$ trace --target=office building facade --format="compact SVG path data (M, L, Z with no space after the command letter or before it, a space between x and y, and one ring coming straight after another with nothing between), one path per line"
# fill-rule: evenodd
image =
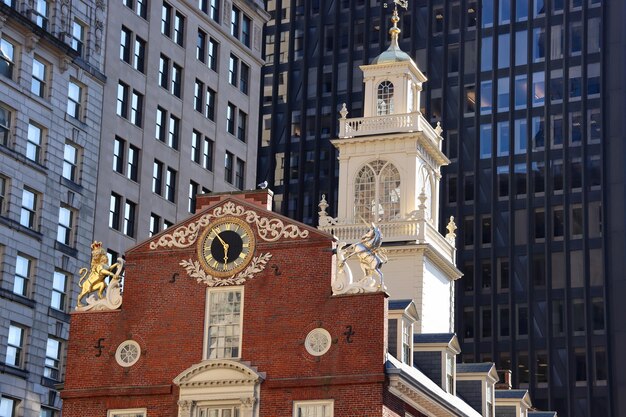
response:
M442 121L445 153L452 163L442 170L441 217L453 215L458 226L457 265L464 275L456 287L456 326L465 362L494 361L500 369L513 370L513 385L530 390L535 406L572 416L622 415L624 387L620 371L612 371L620 362L618 347L624 333L618 321L624 287L620 275L624 266L623 209L624 171L620 156L623 131L618 110L623 102L621 73L624 66L623 3L609 0L497 0L469 1L418 0L410 2L402 20L400 44L426 73L422 113L432 122ZM299 1L267 3L272 18L266 28L264 86L258 180L267 179L275 193L276 210L308 223L316 223L317 203L324 193L330 207L338 207L338 158L329 141L339 130L339 111L345 101L352 117L363 116L363 78L353 67L367 63L384 49L388 10L384 4L361 1Z
M137 243L194 213L196 195L205 192L255 188L258 112L263 25L268 18L261 2L206 0L197 2L124 0L110 3L108 28L106 73L109 77L104 94L103 119L107 128L102 130L98 191L94 237L109 249L112 260Z
M75 301L74 281L80 267L87 266L90 258L89 246L93 230L103 86L104 46L106 31L106 3L98 1L56 2L38 0L33 2L5 1L0 4L0 336L0 416L56 416L60 414L61 400L54 386L65 378L64 360L69 332L70 310Z

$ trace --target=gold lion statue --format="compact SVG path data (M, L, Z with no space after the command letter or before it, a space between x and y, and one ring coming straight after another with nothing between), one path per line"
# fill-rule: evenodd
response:
M94 241L91 246L92 250L91 269L83 268L79 270L81 277L78 284L81 288L81 292L78 296L77 303L77 307L83 307L81 300L90 293L97 291L97 299L104 299L104 292L107 288L106 278L111 277L117 280L122 270L124 262L120 259L115 263L109 266L108 263L108 258L105 250L102 246L101 242Z

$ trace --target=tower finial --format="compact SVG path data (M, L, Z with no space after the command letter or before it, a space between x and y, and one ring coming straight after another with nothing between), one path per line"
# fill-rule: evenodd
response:
M393 11L391 19L393 26L389 29L389 33L391 37L390 49L399 49L398 42L398 37L401 31L397 24L400 19L398 14L397 5Z
M408 7L408 0L393 0L394 5L394 9L392 14L391 21L394 25L390 28L389 32L391 36L391 47L398 47L398 36L402 30L398 27L398 23L400 19L398 12L398 6L402 7L406 10Z

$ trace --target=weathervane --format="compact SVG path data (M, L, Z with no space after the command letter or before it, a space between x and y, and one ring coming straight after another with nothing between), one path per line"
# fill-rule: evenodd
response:
M394 8L397 10L397 6L399 6L405 9L406 11L408 8L408 0L393 0L394 5L395 4ZM384 8L387 8L389 4L385 3L383 5Z

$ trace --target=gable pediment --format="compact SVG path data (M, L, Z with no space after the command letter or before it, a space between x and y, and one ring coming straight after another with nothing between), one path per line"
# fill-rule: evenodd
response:
M146 248L150 251L166 249L184 249L194 246L202 233L210 223L223 217L232 216L241 218L250 225L261 241L271 243L286 239L291 240L301 240L315 238L332 240L332 236L324 232L263 208L259 206L233 196L229 196L218 202L206 207L185 221L171 227L126 252L130 253Z
M264 375L241 363L229 360L206 360L192 366L181 373L172 382L182 388L193 388L217 386L233 386L254 385L263 381Z

